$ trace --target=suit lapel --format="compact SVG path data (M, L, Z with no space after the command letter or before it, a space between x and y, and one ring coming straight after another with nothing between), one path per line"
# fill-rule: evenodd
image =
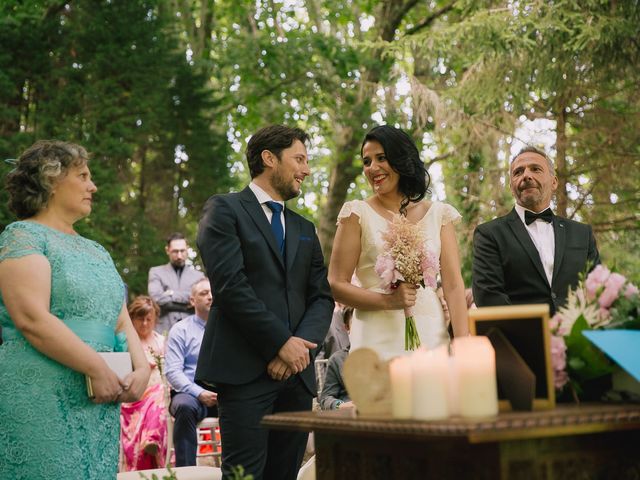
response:
M553 221L555 244L554 251L554 264L552 282L557 278L563 258L566 240L566 231L563 219L554 215Z
M249 187L247 187L239 193L241 201L243 207L254 222L263 236L264 236L269 246L279 261L280 265L284 268L284 262L278 246L276 245L276 241L270 225L262 207Z
M285 251L286 255L287 271L292 268L299 243L300 231L300 227L298 221L293 215L289 213L288 209L285 209Z
M541 261L540 256L526 228L514 208L507 217L507 222L513 233L532 261L536 269L546 284L548 285L548 280Z

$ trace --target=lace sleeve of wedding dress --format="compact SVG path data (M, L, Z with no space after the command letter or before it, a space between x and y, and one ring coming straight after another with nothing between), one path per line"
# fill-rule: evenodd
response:
M336 224L338 225L344 219L349 218L354 213L358 218L358 222L361 223L363 202L364 201L354 200L345 203L342 207L338 215Z
M448 204L442 203L441 214L441 225L446 225L450 223L456 224L460 222L462 218L461 214L452 206Z
M33 231L28 222L17 222L9 225L0 236L0 261L12 258L18 258L33 254L44 254L46 242L44 238Z

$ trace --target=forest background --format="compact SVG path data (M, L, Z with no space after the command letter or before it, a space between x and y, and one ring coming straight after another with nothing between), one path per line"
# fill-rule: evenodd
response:
M92 215L77 226L80 232L108 248L132 294L146 293L148 267L166 262L164 240L170 232L183 230L193 245L201 208L211 194L241 189L250 179L243 159L246 142L253 131L271 122L298 125L312 133L311 176L305 181L303 195L288 204L316 223L327 261L330 255L337 214L345 200L366 197L371 192L361 174L360 145L365 132L377 123L389 123L403 128L415 138L433 178L432 196L455 205L465 220L457 227L466 284L470 283L472 232L477 224L508 212L514 204L508 189L508 162L516 148L526 142L545 147L556 163L559 186L554 205L558 214L593 224L604 263L638 282L640 278L639 234L640 230L640 5L638 0L479 1L475 0L86 0L62 1L4 0L0 8L0 159L14 158L37 139L54 138L82 143L93 155L90 167L99 188ZM0 230L15 219L8 208L5 187L0 192ZM2 179L13 166L0 161Z

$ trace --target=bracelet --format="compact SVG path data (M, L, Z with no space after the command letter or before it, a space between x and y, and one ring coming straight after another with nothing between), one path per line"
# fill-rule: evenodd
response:
M334 405L334 409L339 409L339 406L345 402L343 401L338 399Z

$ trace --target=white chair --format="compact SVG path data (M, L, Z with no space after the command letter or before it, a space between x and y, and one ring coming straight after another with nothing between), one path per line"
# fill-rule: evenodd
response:
M197 448L196 461L199 466L198 459L203 457L212 456L214 466L221 467L221 442L219 438L219 426L218 419L213 417L207 417L197 424L197 440L198 444ZM162 379L165 386L165 403L167 414L167 445L165 466L169 467L173 465L172 458L174 452L173 445L173 432L174 420L169 410L171 402L170 389L171 388L165 375L162 375ZM205 445L212 445L212 451L204 454L200 454L200 447ZM211 435L210 440L203 440L203 436L208 433Z
M219 425L218 418L212 417L207 417L197 424L197 444L196 463L200 465L199 459L206 457L213 457L213 463L215 467L221 467L221 444L218 431ZM168 467L172 465L173 447L173 427L174 419L169 413L167 416L167 442L166 465ZM204 453L200 452L200 446L211 445L213 451ZM210 439L206 440L203 438L206 434L210 434Z
M198 442L196 463L200 458L209 456L213 457L214 466L219 467L221 466L221 445L219 429L219 423L218 418L212 417L206 417L197 425L197 436ZM201 453L201 447L211 445L211 452ZM211 438L206 441L203 437L208 434Z

